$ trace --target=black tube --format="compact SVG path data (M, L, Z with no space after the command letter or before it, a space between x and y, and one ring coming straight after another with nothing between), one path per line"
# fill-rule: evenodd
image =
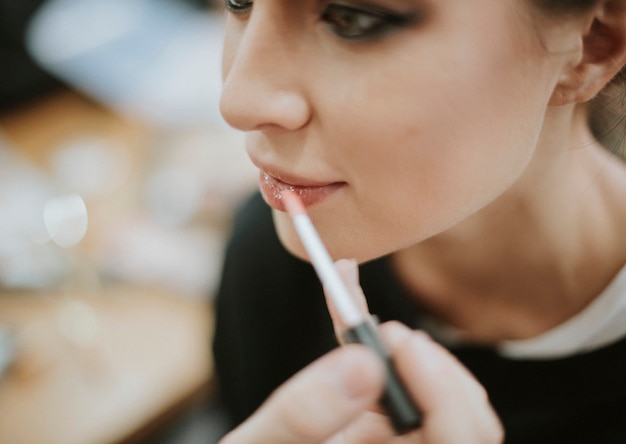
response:
M389 350L380 337L377 327L372 320L368 320L345 331L342 336L347 343L360 343L373 350L383 360L386 370L386 386L380 401L381 406L389 417L395 430L399 434L403 434L422 426L422 414L409 394L396 370Z

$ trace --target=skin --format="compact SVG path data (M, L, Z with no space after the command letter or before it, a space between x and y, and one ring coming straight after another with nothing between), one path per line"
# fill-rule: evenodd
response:
M515 0L464 2L456 0L429 9L423 22L369 44L343 43L322 24L314 22L304 10L313 9L316 2L260 2L249 19L229 19L224 58L224 92L221 111L230 124L243 130L256 130L248 136L248 154L255 161L292 174L319 181L345 182L347 186L338 194L308 210L335 258L353 257L362 262L414 244L461 221L505 191L523 172L533 155L550 93L559 75L537 38L529 32L529 20ZM277 229L286 246L297 254L304 256L285 214L276 214ZM419 2L397 2L404 10ZM356 234L349 238L343 234L347 225ZM284 21L271 18L283 14ZM262 24L271 20L271 27Z
M252 13L228 17L224 56L224 86L221 109L226 122L248 133L247 150L254 163L310 180L344 184L339 190L307 210L334 258L353 257L360 263L390 253L397 274L420 303L446 322L464 330L469 338L484 342L531 337L557 325L585 307L626 263L626 166L603 149L589 131L584 103L592 98L626 62L626 7L621 0L600 1L593 10L557 20L537 16L520 0L379 0L375 4L402 11L425 7L424 19L366 43L340 40L319 17L318 1L256 0ZM497 422L485 401L469 424L457 424L470 442L497 442ZM269 403L244 431L264 434L286 423L269 414L282 405L280 396ZM306 256L285 213L274 210L275 224L282 243L297 256ZM306 442L323 442L358 417L359 407L337 408L337 422ZM432 358L453 374L466 374L460 366L435 345ZM472 394L459 407L471 412L479 391L471 377L459 377L459 384ZM417 365L421 348L404 343L396 350ZM313 378L326 374L323 365L303 371ZM455 424L455 415L443 416L436 433L443 433L441 423ZM359 398L363 407L378 395L372 388L363 390L374 398ZM425 373L419 377L436 386L437 375ZM413 393L421 403L430 398L416 387ZM422 343L420 337L405 331L412 344ZM377 387L375 373L362 378ZM458 442L419 437L425 442ZM315 383L308 393L315 399Z
M579 68L587 50L580 42L595 21L592 13L565 21L540 23L519 0L440 1L385 0L381 4L399 11L425 10L423 20L369 42L342 41L317 19L315 2L264 1L255 3L253 13L228 18L224 58L224 88L220 110L229 124L248 133L247 151L254 163L310 180L344 183L340 190L309 209L309 213L334 258L351 257L361 262L392 253L401 277L431 311L481 341L531 337L565 320L585 306L626 261L621 228L626 225L625 201L624 166L609 158L588 131L584 112L577 104L601 77L601 68ZM286 214L275 210L275 224L283 244L298 256L306 256Z

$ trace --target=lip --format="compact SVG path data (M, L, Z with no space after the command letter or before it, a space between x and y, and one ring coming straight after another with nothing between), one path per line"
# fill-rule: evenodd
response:
M345 182L328 182L322 183L294 177L276 173L269 173L261 169L259 176L260 187L263 198L272 208L285 212L286 210L281 193L287 190L298 194L301 199L304 206L309 207L323 200L345 185Z

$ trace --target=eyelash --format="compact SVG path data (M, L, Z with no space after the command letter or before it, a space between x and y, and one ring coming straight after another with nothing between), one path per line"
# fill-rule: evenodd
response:
M253 0L224 0L226 10L235 15L239 15L244 14L248 12L252 9Z
M322 21L326 23L333 33L341 39L348 41L370 41L383 36L389 32L417 21L419 14L414 12L406 13L396 13L369 6L358 7L340 3L332 3L327 5L321 14ZM224 0L226 9L234 15L241 15L249 13L252 9L254 0Z

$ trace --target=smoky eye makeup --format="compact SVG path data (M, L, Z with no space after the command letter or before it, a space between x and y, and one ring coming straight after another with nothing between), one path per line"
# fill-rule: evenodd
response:
M376 41L393 32L420 23L426 16L425 9L417 6L402 11L365 0L358 0L332 1L328 0L318 12L320 19L337 38L346 41L359 42ZM254 0L224 0L225 9L235 15L241 15L248 14L253 8Z
M375 41L393 32L420 22L424 17L424 12L420 10L396 11L373 4L365 3L332 2L325 5L320 14L321 19L337 37L343 40L359 42Z

